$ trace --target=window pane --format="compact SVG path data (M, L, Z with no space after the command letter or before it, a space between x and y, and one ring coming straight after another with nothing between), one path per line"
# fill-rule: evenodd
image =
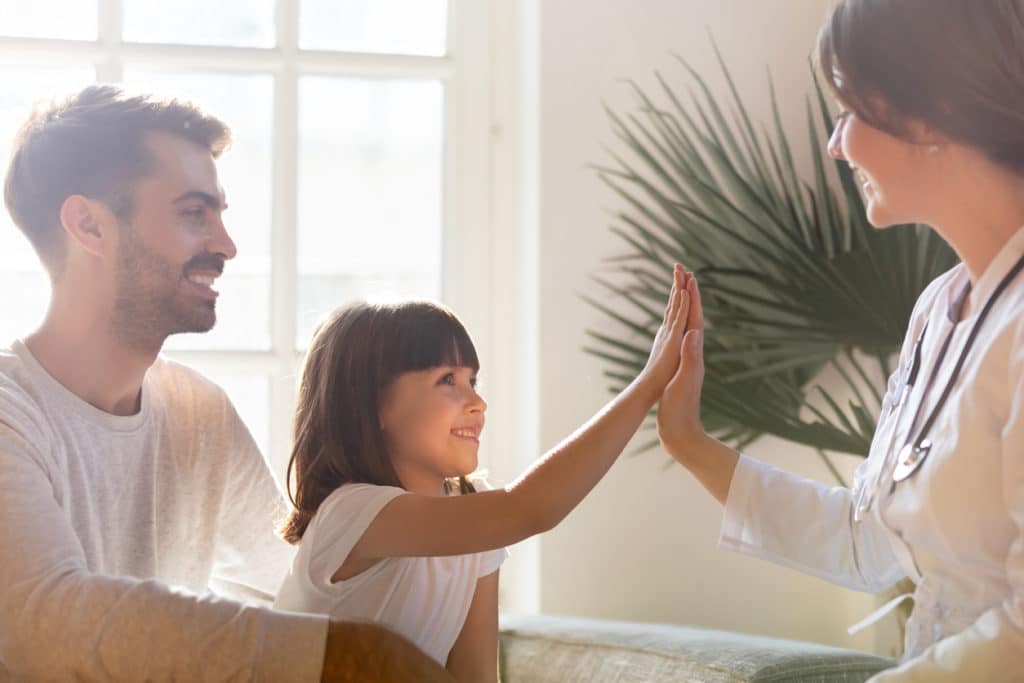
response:
M374 301L408 298L439 298L441 278L443 131L443 88L439 82L396 81L309 77L300 82L298 285L298 348L305 348L317 320L336 306L356 298Z
M7 292L0 304L0 346L5 346L17 337L22 337L33 330L43 319L49 300L49 282L30 243L13 224L6 209L0 212L0 291ZM0 81L5 85L0 90L0 157L4 165L1 173L5 174L14 134L29 116L34 102L47 101L85 86L96 79L92 67L49 68L20 65L0 66Z
M446 53L447 0L303 0L300 12L300 46L305 49L423 55L442 55Z
M9 36L64 39L95 40L97 36L97 9L95 0L32 0L28 3L24 0L0 0L0 33Z
M164 0L124 0L124 39L131 42L169 43L258 47L272 47L275 43L274 0L178 0L171 2Z
M271 179L272 77L268 75L251 75L162 72L126 67L124 79L134 87L193 101L208 112L224 120L232 129L233 144L217 163L219 177L226 194L229 208L225 215L226 226L238 249L238 256L226 264L224 276L218 280L217 324L211 332L203 334L173 335L168 341L167 348L266 349L270 344L270 271Z

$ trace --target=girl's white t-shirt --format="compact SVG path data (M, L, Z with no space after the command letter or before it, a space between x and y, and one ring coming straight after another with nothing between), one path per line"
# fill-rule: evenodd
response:
M275 609L324 614L340 620L375 622L385 626L408 639L443 666L463 626L479 579L497 571L507 556L505 549L449 557L404 557L386 558L355 577L335 583L331 579L368 527L387 503L407 491L397 487L348 483L326 498L309 524L274 604Z

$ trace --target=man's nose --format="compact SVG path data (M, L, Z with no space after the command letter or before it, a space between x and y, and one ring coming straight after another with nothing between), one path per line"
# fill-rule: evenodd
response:
M226 260L233 259L237 254L237 248L227 231L226 227L222 219L218 219L213 233L208 243L208 251L219 254Z

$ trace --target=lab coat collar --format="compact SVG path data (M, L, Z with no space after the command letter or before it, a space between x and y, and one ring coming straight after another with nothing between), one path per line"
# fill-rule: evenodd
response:
M969 307L968 316L972 318L976 315L1003 278L1024 253L1024 226L1022 226L1005 244L971 288L969 295ZM960 278L968 279L969 275L965 266L960 264L961 271Z

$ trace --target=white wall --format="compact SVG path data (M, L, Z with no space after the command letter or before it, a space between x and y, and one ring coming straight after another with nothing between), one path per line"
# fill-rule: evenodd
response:
M608 230L614 198L585 165L608 160L601 146L614 143L601 102L623 112L632 102L622 77L651 86L656 68L677 84L686 78L672 54L686 58L718 88L722 86L707 33L712 31L756 120L769 120L765 66L772 69L787 125L794 130L800 161L806 166L803 98L811 85L807 60L832 0L540 0L539 145L540 442L543 449L552 446L590 416L608 399L600 362L582 352L585 329L600 327L604 318L581 301L578 293L595 291L587 278L606 259L624 248ZM543 612L608 618L672 622L775 635L867 649L873 646L871 634L850 638L845 628L872 608L873 600L785 570L716 549L721 510L679 467L667 467L667 455L651 452L639 457L624 457L584 503L563 524L540 541L540 605ZM808 476L828 481L828 474L811 453L768 441L752 448L750 454Z

